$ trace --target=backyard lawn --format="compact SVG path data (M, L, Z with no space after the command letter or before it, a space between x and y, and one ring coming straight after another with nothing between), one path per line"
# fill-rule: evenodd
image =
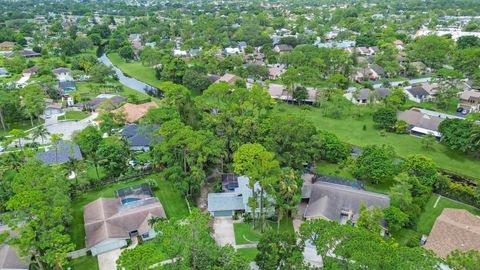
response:
M248 244L255 243L259 241L261 237L260 231L258 227L254 230L251 222L246 222L242 223L234 223L235 241L237 245ZM292 219L288 218L289 219L281 219L280 225L279 232L285 232L294 233ZM272 221L267 221L266 229L271 228L275 230L277 229L277 223Z
M14 129L27 130L32 129L31 121L29 120L25 120L23 121L17 121L13 123L5 123L7 131L6 129L6 131L1 128L1 125L0 128L0 136L2 136L8 134L8 132ZM45 122L42 120L34 120L34 126L37 127L37 126L42 124Z
M164 207L167 217L171 218L174 217L179 218L187 216L189 212L188 207L183 197L178 191L174 190L173 184L164 180L155 174L146 177L146 178L128 182L117 183L106 186L99 189L89 191L75 198L72 202L72 206L73 218L70 229L70 234L73 242L76 246L76 249L85 248L85 236L83 214L83 209L85 205L101 197L112 198L114 197L114 192L119 189L143 183L148 179L155 179L158 185L158 189L153 194L158 197Z
M98 261L97 257L87 255L87 256L80 257L76 259L71 260L68 266L71 267L71 270L98 270L99 268Z
M112 53L107 55L112 63L122 71L126 75L134 78L145 83L158 88L161 83L155 76L155 69L151 67L144 66L140 61L136 61L126 62L116 53Z
M393 146L399 156L404 157L415 154L421 154L431 158L441 168L464 175L480 179L480 162L461 153L452 150L440 143L436 143L428 150L423 147L420 138L404 134L387 133L384 137L375 127L370 113L358 118L347 117L339 119L335 119L324 116L321 109L311 107L307 110L303 110L299 107L285 104L278 104L277 109L282 112L288 114L299 114L303 113L316 125L318 129L331 132L335 134L342 140L348 143L362 147L374 144L387 144ZM360 110L371 110L371 108L360 108Z
M88 113L81 111L66 111L65 114L59 117L58 116L58 120L81 120L86 118L87 116L88 118Z

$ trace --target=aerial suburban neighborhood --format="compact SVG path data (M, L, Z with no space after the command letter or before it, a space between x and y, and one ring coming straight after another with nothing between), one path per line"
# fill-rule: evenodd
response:
M249 1L227 0L0 0L0 270L145 270L149 269L246 270L369 269L378 270L480 270L480 4L478 0L261 0Z

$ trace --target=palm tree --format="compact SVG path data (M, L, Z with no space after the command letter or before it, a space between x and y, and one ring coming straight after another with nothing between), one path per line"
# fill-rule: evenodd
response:
M477 148L477 154L480 159L480 126L476 125L473 130L471 136L470 140L471 142L475 147L476 150Z
M41 138L42 142L42 146L44 143L44 141L50 133L49 132L44 125L40 125L40 126L33 130L32 137L32 138L34 141L38 138Z

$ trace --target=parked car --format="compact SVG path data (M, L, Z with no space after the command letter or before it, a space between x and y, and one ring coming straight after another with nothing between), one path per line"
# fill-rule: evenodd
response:
M465 109L464 110L463 109L461 113L464 115L468 114L469 111Z
M464 109L460 107L456 109L456 112L461 113Z

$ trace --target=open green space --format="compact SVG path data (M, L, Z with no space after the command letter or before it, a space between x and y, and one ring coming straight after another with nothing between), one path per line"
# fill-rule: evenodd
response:
M73 199L72 204L72 211L73 219L69 229L72 241L76 246L76 249L85 248L85 236L83 214L83 209L85 205L101 197L108 198L113 198L116 190L127 187L140 184L145 183L147 179L152 179L156 181L159 187L154 191L154 195L159 198L164 208L168 218L181 218L187 216L189 212L188 207L184 198L179 192L175 190L173 184L161 178L158 174L154 174L139 180L117 183L106 186L86 192Z
M435 207L434 206L437 199L439 195L432 195L431 197L425 206L424 210L421 214L417 223L417 231L418 231L424 234L429 234L437 218L442 212L444 208L449 208L464 209L476 215L480 215L480 209L474 207L463 203L452 200L442 196Z
M122 71L125 75L136 79L150 85L158 88L161 83L155 76L155 68L151 67L144 66L141 61L133 61L127 62L122 59L117 53L112 53L107 55L112 63Z
M258 253L258 250L255 248L246 248L242 249L238 249L237 251L237 255L241 258L248 262L256 261L255 260L255 258Z
M58 116L58 120L81 120L86 118L87 116L88 118L88 113L81 111L66 111L65 114L59 117Z
M88 256L85 256L74 259L71 260L68 265L71 269L72 270L98 270L99 268L98 261L97 257L90 256L86 255Z
M121 85L123 90L124 91L112 92L108 91L109 88L104 86L106 84L85 82L80 82L82 83L77 83L77 91L72 93L78 93L81 97L92 98L96 97L100 94L113 94L129 98L133 96L138 100L145 100L150 99L155 101L159 101L159 99L137 91L131 88L125 86L117 82L113 83L114 87L115 86Z
M447 110L443 107L438 106L438 104L434 102L425 102L419 103L409 100L408 99L406 103L403 107L406 109L414 107L431 110L438 111L446 113L454 114L456 113L457 105L459 102L459 98L452 98L449 102L448 110Z
M375 144L385 144L393 146L397 154L401 157L407 157L408 155L419 154L429 157L436 163L438 167L460 174L480 179L480 162L459 152L450 149L446 146L440 143L436 143L429 149L425 149L422 145L422 138L411 136L407 134L400 134L390 133L382 134L374 125L371 114L374 108L370 107L363 107L357 108L363 112L363 115L359 117L346 117L338 119L331 118L324 116L322 109L311 107L307 110L302 110L301 107L284 104L277 104L277 109L286 114L303 114L314 123L319 130L326 131L336 134L342 140L350 144L362 147Z
M237 245L257 243L260 239L262 234L261 233L257 222L257 226L254 230L252 222L245 222L241 223L234 223L235 241ZM282 232L294 233L292 219L288 218L281 219L279 230L277 231ZM266 230L270 229L277 230L277 223L269 220L266 224Z

